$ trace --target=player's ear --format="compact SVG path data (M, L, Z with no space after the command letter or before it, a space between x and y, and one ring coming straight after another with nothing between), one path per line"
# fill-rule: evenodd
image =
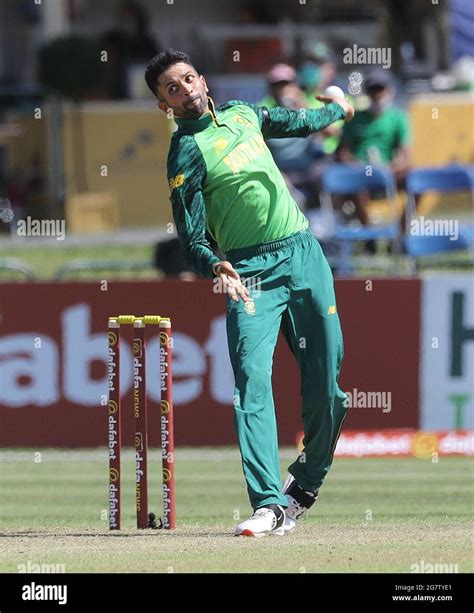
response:
M158 100L157 104L158 108L166 114L168 113L169 108L167 104L164 101Z
M210 92L208 87L205 79L204 76L200 75L200 79L202 82L205 88L206 93Z

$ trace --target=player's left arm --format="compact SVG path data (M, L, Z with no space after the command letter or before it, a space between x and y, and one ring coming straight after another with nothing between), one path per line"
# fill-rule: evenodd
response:
M295 110L279 107L268 109L255 107L261 123L262 135L267 138L304 137L324 129L339 120L350 121L354 115L354 110L351 104L343 98L337 98L329 96L317 96L320 101L327 103L325 107L317 109L303 109Z

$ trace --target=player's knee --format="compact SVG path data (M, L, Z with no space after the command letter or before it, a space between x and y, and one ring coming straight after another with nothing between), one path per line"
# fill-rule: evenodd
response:
M236 387L239 389L241 397L254 402L260 401L264 402L272 392L271 373L266 369L254 364L248 364L241 367L236 377Z

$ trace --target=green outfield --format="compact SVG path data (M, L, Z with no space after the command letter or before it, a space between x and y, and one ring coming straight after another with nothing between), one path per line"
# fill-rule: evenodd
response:
M64 565L65 572L309 572L412 572L416 565L441 564L461 573L472 572L472 461L464 458L440 458L438 463L414 459L336 459L318 502L295 532L280 538L253 539L232 537L232 527L239 518L246 518L250 512L236 449L179 448L176 453L178 527L173 533L160 530L138 532L134 527L133 472L131 451L124 453L124 531L111 533L107 529L107 450L0 450L0 490L2 499L0 522L0 572L18 572L22 565ZM150 455L150 510L159 513L159 454L154 450ZM282 449L282 472L295 454L294 449Z
M29 269L38 281L49 281L55 279L59 270L78 261L103 262L110 264L100 270L88 269L64 272L61 277L63 281L102 279L107 272L107 279L129 279L152 280L161 278L161 273L155 269L152 263L153 258L154 244L126 244L122 245L94 245L53 247L49 246L25 247L17 246L13 249L4 249L0 259L0 280L4 281L19 280L24 278L20 273L2 268L2 258L12 258L22 261ZM460 271L465 271L471 264L468 251L455 251L450 253L444 253L433 264L433 259L429 257L421 258L419 264L422 271L426 269ZM358 273L363 276L372 270L370 260L366 258L364 265L359 268ZM136 268L128 271L123 264L143 264L143 268ZM387 245L381 240L380 253L386 256ZM362 250L360 244L355 250L356 254ZM400 274L405 274L403 267Z

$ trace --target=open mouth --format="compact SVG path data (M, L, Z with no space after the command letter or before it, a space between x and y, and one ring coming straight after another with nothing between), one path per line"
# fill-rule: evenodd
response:
M196 96L195 98L191 99L188 103L188 105L197 106L201 101L201 96Z

